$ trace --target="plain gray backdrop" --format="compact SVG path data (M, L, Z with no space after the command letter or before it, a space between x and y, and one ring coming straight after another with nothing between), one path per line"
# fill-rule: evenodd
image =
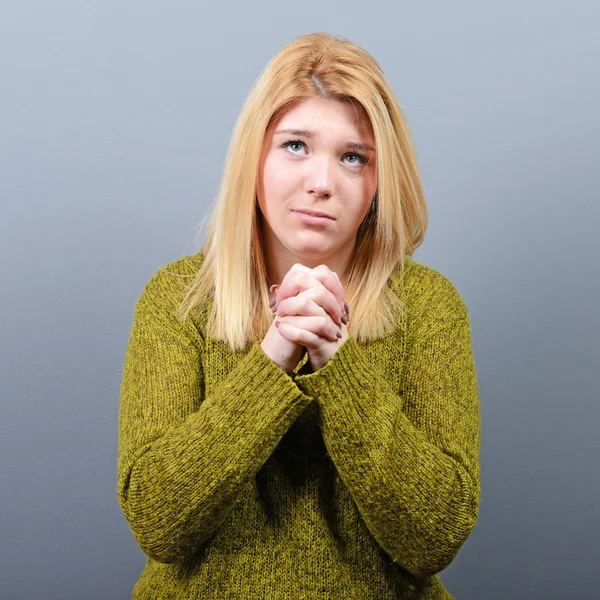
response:
M415 143L432 220L424 242L414 258L445 274L462 294L470 312L482 412L482 494L479 523L453 563L440 576L450 591L460 600L597 599L600 550L599 403L599 210L600 3L595 1L411 2L290 2L235 3L36 0L5 5L0 22L0 340L0 597L7 600L125 600L146 562L118 506L116 492L117 417L122 366L136 300L150 276L162 265L194 251L194 231L214 200L231 131L248 90L272 56L294 38L317 30L342 35L369 51L383 68L402 106Z

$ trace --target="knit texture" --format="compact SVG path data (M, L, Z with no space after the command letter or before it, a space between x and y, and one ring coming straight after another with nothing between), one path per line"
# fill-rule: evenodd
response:
M187 321L181 323L174 314L186 287L202 262L200 252L167 264L153 275L137 300L123 370L119 415L118 500L135 538L148 560L133 590L133 599L358 600L408 599L413 600L452 599L437 573L450 564L476 524L480 493L480 406L468 311L458 291L443 274L408 258L402 287L390 282L407 306L395 329L379 340L360 345L351 334L325 366L313 374L305 357L290 376L274 364L256 342L236 354L225 343L208 337L205 326L210 300Z

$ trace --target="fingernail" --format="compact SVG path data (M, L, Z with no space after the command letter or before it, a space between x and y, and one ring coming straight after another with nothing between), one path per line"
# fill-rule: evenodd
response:
M337 333L337 337L338 339L342 338L342 334L339 330Z
M273 284L269 289L269 290L272 294L279 286L278 284Z
M350 310L348 305L346 301L344 304L344 306L345 310L348 317L350 316Z
M268 307L272 309L275 305L277 300L275 299L277 298L273 298L270 302Z
M341 318L342 323L347 324L348 322L348 317L347 319L346 315L342 315Z
M279 323L280 325L279 321L275 321L275 326L278 327L279 327Z

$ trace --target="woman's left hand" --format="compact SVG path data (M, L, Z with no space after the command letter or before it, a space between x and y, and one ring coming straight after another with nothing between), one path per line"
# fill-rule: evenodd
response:
M279 322L278 330L282 337L306 347L309 361L313 371L316 372L326 364L349 336L346 323L348 319L346 314L338 325L330 315L332 295L344 299L343 312L347 313L347 305L339 278L325 265L321 265L305 273L309 276L302 279L303 292L297 293L298 285L286 285L286 277L277 291L275 308L276 317ZM325 289L318 290L319 286Z

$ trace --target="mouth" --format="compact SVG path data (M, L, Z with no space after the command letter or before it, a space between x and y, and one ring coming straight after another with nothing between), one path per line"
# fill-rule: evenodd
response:
M321 211L303 210L292 210L292 213L296 215L301 222L308 226L321 227L326 227L326 228L336 221L334 218Z
M311 217L321 218L323 219L336 220L332 216L324 212L315 210L305 209L299 209L295 210L292 210L292 212L307 215Z

